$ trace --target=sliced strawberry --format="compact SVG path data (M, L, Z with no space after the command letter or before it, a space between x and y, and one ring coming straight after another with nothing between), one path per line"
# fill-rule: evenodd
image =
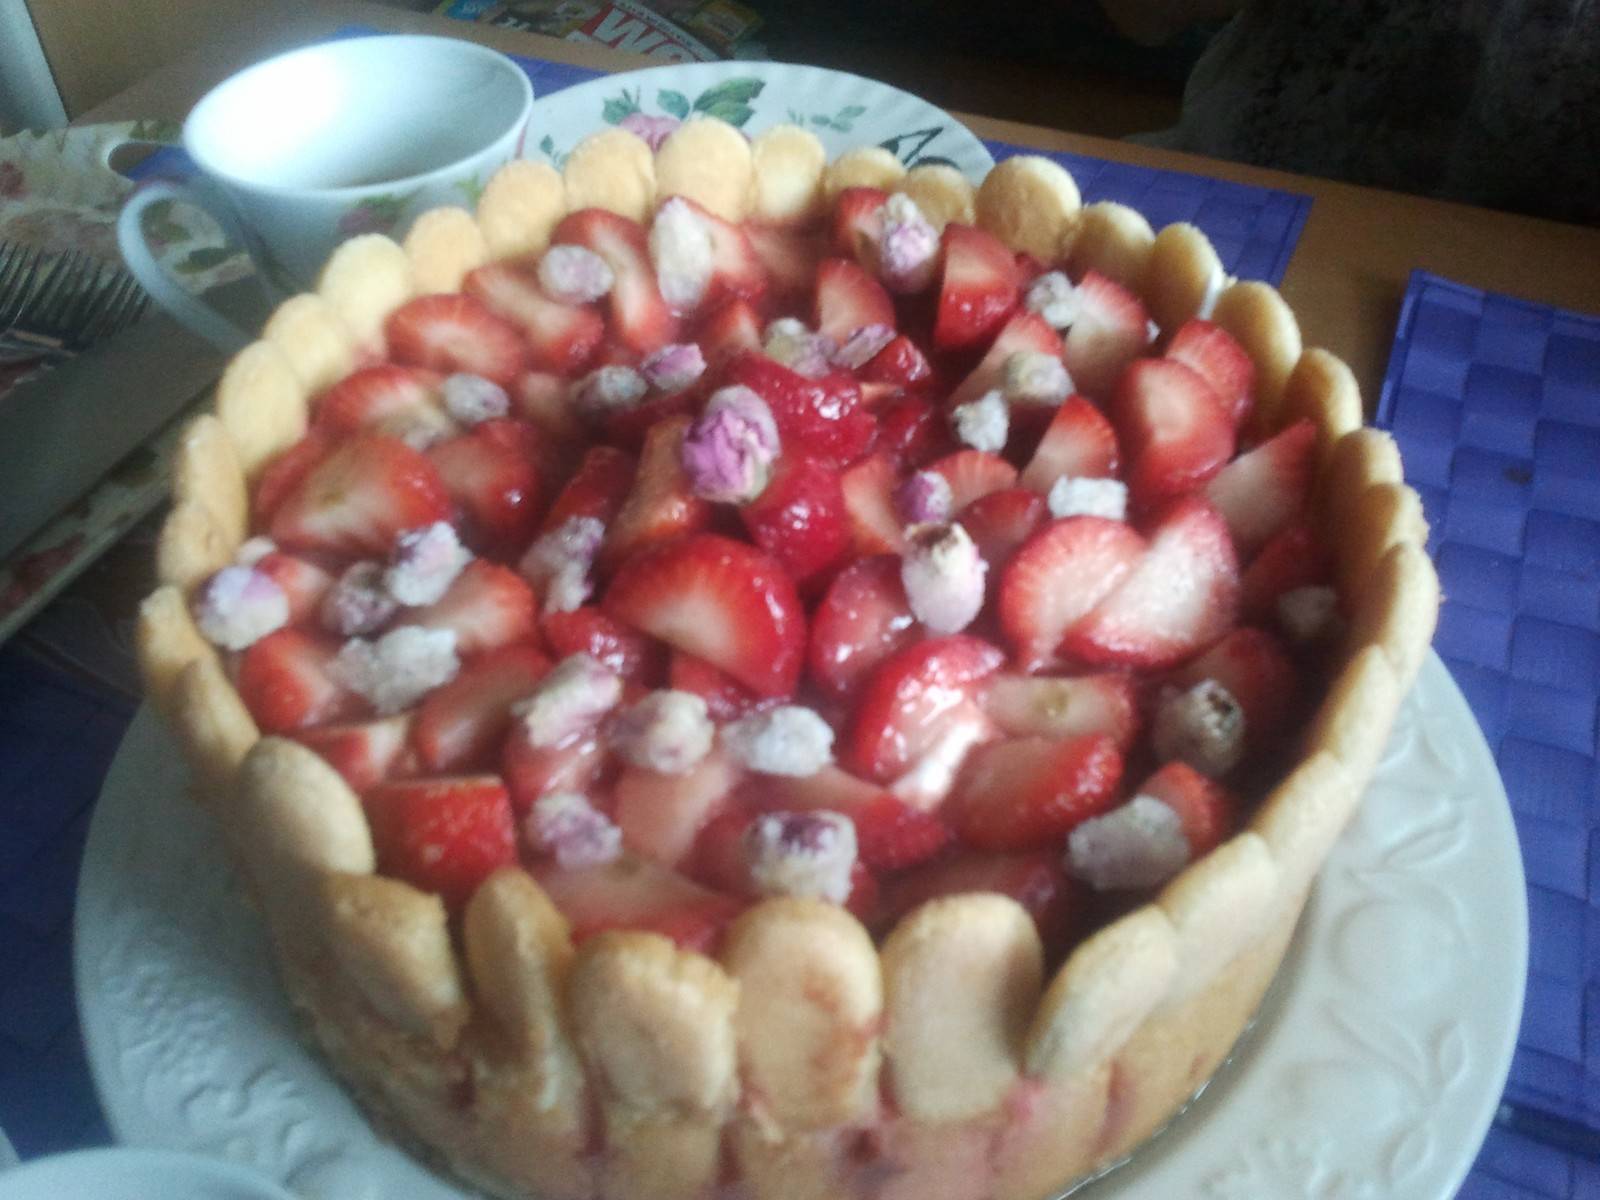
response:
M677 866L688 857L702 829L726 809L739 774L736 764L724 753L713 752L683 774L665 774L631 766L623 770L615 785L615 819L623 834L625 846L631 851L668 866Z
M946 403L949 408L978 399L989 391L1003 388L1007 364L1014 354L1023 352L1048 354L1059 358L1062 353L1062 342L1056 331L1036 313L1024 311L1011 316L1000 330L984 356L955 389Z
M822 575L841 564L852 548L852 526L837 470L808 457L791 453L779 460L768 483L759 495L739 508L740 517L752 540L770 555L786 570L797 586L805 590Z
M834 200L832 212L831 252L865 265L871 264L875 256L873 252L879 224L878 213L889 198L888 193L880 189L867 187L851 187L842 190Z
M864 862L858 859L852 866L849 878L850 890L841 906L864 925L871 926L878 921L878 912L881 901L881 886L877 877Z
M846 767L870 780L885 783L897 779L935 747L951 724L964 718L978 684L1002 665L1005 656L996 646L967 634L913 642L889 656L861 683L857 705L839 757Z
M926 356L913 340L903 334L896 337L866 364L861 373L863 380L892 384L902 387L913 387L931 382L933 373Z
M857 461L837 476L849 527L853 552L858 556L901 552L905 547L904 530L893 503L893 492L900 479L894 463L885 453L878 452Z
M275 510L268 533L283 548L342 557L386 556L399 533L448 518L450 511L449 493L434 467L424 456L394 438L367 434L348 441L308 470Z
M845 466L866 451L874 435L874 417L862 405L859 385L848 372L836 371L812 380L759 353L737 355L729 364L724 377L725 384L751 387L769 406L785 449L802 452L832 466Z
M1089 614L1133 572L1145 551L1145 541L1125 523L1087 515L1050 522L1014 553L1001 574L998 586L998 618L1004 635L1023 671L1034 671L1057 660L1065 633Z
M570 383L564 376L542 371L531 371L521 375L510 390L513 414L528 422L541 434L541 443L546 449L575 446L585 438L585 428L576 410L569 402ZM555 480L562 472L551 469L550 476Z
M477 299L457 292L417 297L400 306L386 319L385 330L390 353L396 361L446 374L466 371L508 386L530 365L528 346L519 328L491 311Z
M603 445L594 445L585 451L576 471L558 494L543 522L542 530L555 530L574 517L593 517L608 525L621 509L633 484L637 469L637 461L625 451Z
M540 516L540 482L536 460L537 435L523 422L507 419L487 421L462 434L430 447L426 453L465 518L463 533L468 544L483 550L508 553L520 550L531 538Z
M752 249L767 275L769 282L767 301L779 312L798 312L810 298L817 263L827 254L827 245L823 236L787 229L752 225L744 228Z
M441 896L453 910L463 907L483 880L499 868L516 861L515 836L510 804L505 786L497 776L487 775L385 782L364 797L381 871Z
M517 817L524 817L541 795L556 792L588 793L599 779L606 764L606 750L597 731L592 730L571 738L557 746L534 746L527 738L519 722L513 721L504 745L501 766L510 794L513 810Z
M1175 360L1143 359L1130 364L1117 385L1111 412L1122 449L1128 458L1127 482L1135 502L1147 509L1201 487L1224 466L1235 451L1235 429L1210 386L1199 374Z
M969 845L986 850L1021 850L1060 846L1066 835L1082 821L1106 811L1115 801L1124 763L1115 741L1101 733L1062 739L1035 737L1007 739L977 747L970 752L944 813L960 838Z
M1007 736L1065 738L1097 733L1111 737L1125 754L1131 746L1141 726L1138 688L1133 676L1119 671L1072 677L998 675L990 682L982 698L983 710Z
M610 572L645 547L706 528L711 518L711 504L694 494L682 462L682 444L693 418L682 414L658 422L647 432L631 490L607 529L601 555L602 568Z
M875 448L887 454L901 467L918 468L931 461L958 449L945 414L919 395L904 395L888 402L878 412L878 435Z
M1077 314L1064 340L1063 356L1069 373L1078 389L1089 396L1108 397L1125 367L1144 350L1149 340L1149 316L1141 301L1129 289L1090 269L1077 286Z
M1072 395L1056 410L1021 476L1022 486L1045 494L1061 477L1115 478L1119 464L1118 442L1113 427L1100 410L1080 395Z
M417 710L413 738L423 769L437 774L486 767L493 759L511 722L511 705L528 697L548 670L551 661L535 647L526 644L502 647L496 654L465 667L455 679L429 694Z
M745 849L745 835L757 813L743 805L736 805L722 812L705 825L685 866L685 870L697 882L722 893L747 899L757 899L758 891L751 874L749 861Z
M409 735L412 719L408 713L364 722L328 725L296 731L294 738L318 753L342 775L353 791L362 795L391 776L410 773Z
M551 244L575 244L588 248L607 261L616 278L608 299L611 330L630 350L643 356L671 342L677 335L679 320L661 295L649 253L647 232L638 223L602 209L590 208L569 214L557 225L551 236Z
M283 501L296 491L307 475L331 453L336 443L314 429L267 463L255 482L252 504L255 528L270 528L272 520Z
M240 696L264 734L282 733L361 715L366 708L365 702L334 679L329 669L339 649L337 642L293 628L283 628L255 642L241 655L235 680Z
M1145 553L1111 593L1067 634L1062 650L1088 663L1160 669L1172 665L1218 641L1232 626L1237 618L1239 584L1237 560L1225 523L1215 509L1197 496L1175 504L1152 532Z
M1331 557L1321 539L1305 524L1295 523L1282 530L1266 543L1244 572L1241 587L1241 605L1245 618L1263 624L1274 624L1277 620L1278 599L1284 594L1302 587L1326 585L1331 578Z
M707 660L762 696L783 696L794 692L805 653L805 617L792 582L774 558L747 544L703 532L639 553L624 562L605 595L603 607L610 615L675 647Z
M997 583L999 571L1021 545L1027 541L1049 518L1048 507L1042 495L1024 488L1014 486L979 497L960 511L958 519L976 545L980 555L989 564L991 585Z
M952 510L958 514L975 501L987 495L1016 486L1018 475L1016 468L997 454L969 448L956 451L928 464L925 469L943 476L950 486L952 494Z
M262 557L255 565L255 569L272 579L286 595L289 605L289 625L300 625L315 620L325 596L334 583L334 577L319 566L303 558L280 551L274 551Z
M893 302L881 284L855 261L841 258L829 258L820 263L817 270L815 299L813 309L815 329L842 347L856 331L868 326L894 327L896 320Z
M529 365L535 370L570 375L580 372L594 355L605 335L605 323L599 312L590 306L569 305L550 299L541 289L531 266L498 261L475 269L467 275L462 290L522 331L529 349Z
M753 247L744 227L721 219L687 197L675 195L674 199L684 204L700 218L710 232L712 247L712 265L711 284L701 303L702 310L714 307L728 297L750 301L760 299L768 285L768 275L762 260Z
M529 585L511 569L484 559L475 559L464 569L441 598L433 604L407 613L405 623L432 629L449 629L455 631L457 652L464 658L528 640L536 635L535 598Z
M714 721L723 722L737 719L762 703L761 698L725 672L702 659L679 650L672 650L668 670L669 687L700 696L706 702L709 715Z
M944 262L933 339L936 349L955 350L978 345L1002 325L1019 303L1021 277L1014 256L1001 241L984 230L952 222L945 227L942 238Z
M762 344L762 322L756 309L747 301L735 298L722 305L702 322L696 339L710 371L716 371L729 359L743 351L759 351Z
M949 896L977 893L998 893L1017 901L1033 918L1047 951L1058 951L1067 944L1081 916L1082 898L1077 884L1067 875L1058 848L1013 854L970 853L929 862L886 883L879 905L879 920L889 927L923 903Z
M586 653L624 680L648 685L662 676L665 660L660 646L614 620L594 605L585 605L571 611L546 613L541 621L546 644L554 658L561 659L576 653Z
M1239 804L1222 786L1182 761L1172 761L1159 768L1136 789L1135 795L1146 795L1163 802L1178 815L1189 847L1191 860L1200 858L1221 843L1235 826Z
M1209 678L1222 686L1236 699L1244 712L1246 739L1256 751L1270 746L1297 711L1297 701L1301 694L1296 667L1282 642L1271 633L1252 627L1240 627L1229 633L1204 653L1181 667L1171 676L1171 682L1183 690Z
M1174 334L1166 349L1165 356L1185 364L1205 378L1217 394L1236 429L1242 427L1253 406L1254 365L1248 354L1232 335L1210 321L1194 318L1183 324Z
M1315 473L1317 429L1309 419L1302 419L1225 465L1206 486L1205 494L1225 518L1241 556L1246 559L1281 529L1295 521L1305 508Z
M645 859L627 855L604 866L564 869L548 865L536 868L536 878L571 926L573 940L579 943L601 932L612 930L646 930L667 936L684 949L712 954L724 930L746 905L734 897L709 890L674 871Z
M899 558L891 554L859 559L837 574L813 613L808 651L808 665L811 678L834 698L847 699L878 664L916 638L918 629L901 581Z
M365 431L400 434L411 424L429 422L448 428L449 423L439 405L442 377L437 372L389 364L380 364L358 369L328 389L314 403L314 423L318 429L335 438Z
M827 810L848 816L855 825L860 862L873 871L905 870L934 856L948 845L952 836L948 825L935 814L920 810L879 785L867 782L831 764L810 776L764 778L758 804L764 809L794 811Z

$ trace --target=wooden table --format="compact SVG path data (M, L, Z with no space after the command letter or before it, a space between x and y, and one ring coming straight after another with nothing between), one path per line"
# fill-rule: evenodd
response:
M1467 284L1587 312L1600 312L1600 230L1539 220L973 115L958 114L979 136L1124 162L1186 171L1309 194L1315 202L1281 288L1300 319L1306 343L1327 347L1351 363L1371 410L1383 376L1401 299L1411 270L1421 267ZM181 118L212 85L251 62L357 23L383 30L439 33L483 43L505 51L605 70L625 70L646 64L644 59L598 47L387 8L355 0L329 0L313 5L274 4L82 116L83 122L151 117Z

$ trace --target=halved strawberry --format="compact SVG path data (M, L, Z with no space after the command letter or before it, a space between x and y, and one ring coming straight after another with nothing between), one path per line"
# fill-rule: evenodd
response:
M699 217L710 232L712 248L712 265L711 284L701 302L701 309L707 310L722 302L726 296L750 301L760 299L768 284L767 271L753 247L744 227L721 219L687 197L674 195L673 200L683 203Z
M972 749L943 812L961 839L967 844L985 850L1022 850L1060 846L1066 835L1082 821L1106 811L1115 801L1124 761L1114 739L1100 733L1062 739L1035 737L1006 739Z
M608 525L623 505L633 484L637 469L637 461L624 451L606 445L594 445L585 451L576 471L559 492L546 515L541 527L545 531L555 530L574 517L593 517Z
M798 312L809 299L817 263L829 252L823 235L775 227L764 227L752 224L744 228L753 252L768 276L767 303L779 312Z
M977 346L1003 323L1019 303L1021 276L1014 256L1000 240L982 229L956 223L947 224L942 236L943 266L936 318L932 334L935 347L943 351Z
M589 208L567 215L550 235L552 244L575 244L588 248L607 261L616 279L607 299L611 330L630 350L643 356L672 341L678 333L678 319L661 295L648 249L648 235L643 227L625 217L597 208Z
M358 369L332 386L313 403L313 419L317 428L336 438L363 431L400 433L411 423L427 420L448 429L449 423L441 408L439 399L442 377L434 371L385 363Z
M958 448L945 414L919 394L901 396L888 402L877 412L878 434L875 445L878 451L888 454L898 466L915 469Z
M1149 316L1139 298L1127 288L1090 269L1077 286L1077 314L1064 339L1063 357L1069 373L1078 389L1089 396L1107 397L1125 367L1144 350L1149 340Z
M1205 495L1224 516L1242 558L1248 558L1277 532L1297 519L1305 508L1316 469L1317 428L1309 419L1301 419L1224 466L1206 486Z
M601 553L601 568L610 572L645 547L705 528L711 520L711 504L693 493L682 460L683 439L693 420L687 415L679 415L656 422L647 432L629 494L608 526Z
M949 896L977 893L998 893L1017 901L1033 918L1047 952L1058 951L1068 943L1081 914L1082 897L1077 884L1067 875L1058 848L1008 854L970 853L926 863L887 882L880 899L879 918L885 927L891 926L912 910L929 901Z
M463 906L487 876L516 860L515 835L507 790L498 776L486 775L383 782L364 797L381 871L427 891L438 893L453 910Z
M1164 669L1218 641L1233 625L1237 616L1239 585L1237 560L1225 523L1213 507L1196 496L1176 503L1152 531L1146 551L1118 586L1067 634L1062 650L1088 663Z
M836 699L847 699L879 663L916 638L918 628L901 583L900 559L892 554L859 559L838 573L812 615L808 653L809 677Z
M1171 682L1184 690L1208 678L1223 686L1237 701L1244 711L1246 740L1253 749L1264 749L1295 715L1301 691L1295 665L1279 637L1258 628L1240 627L1230 632L1207 651L1179 668L1171 677Z
M1200 858L1221 843L1233 829L1239 808L1238 802L1219 784L1183 761L1172 761L1159 768L1136 789L1135 795L1147 795L1168 805L1179 817L1192 860Z
M688 857L702 829L727 808L740 772L735 762L725 754L715 750L686 772L674 776L631 766L623 770L615 785L615 821L622 830L625 846L631 851L668 866L677 866Z
M497 653L467 666L450 682L428 694L417 711L412 737L424 770L441 773L485 767L493 760L510 724L512 704L528 697L549 669L551 661L534 646L525 644L502 647Z
M1094 733L1109 735L1126 754L1141 726L1138 687L1132 675L1120 671L1069 677L1053 677L1001 674L991 680L982 697L983 709L1004 734L1015 737L1037 736L1062 738Z
M1285 528L1266 543L1245 570L1241 584L1241 606L1245 618L1263 624L1274 624L1277 620L1278 599L1285 593L1299 588L1327 584L1331 578L1331 557L1321 539L1306 524L1294 523Z
M300 625L315 619L325 596L334 583L334 577L319 566L303 558L280 551L273 551L260 559L255 565L255 569L273 580L282 589L289 602L289 625Z
M723 671L702 659L679 650L672 650L669 657L668 687L700 696L706 702L709 716L715 721L724 722L734 720L764 703L761 697Z
M625 623L712 663L764 697L792 694L804 661L805 617L792 581L772 557L750 545L717 535L699 533L636 554L623 563L604 597L604 611Z
M867 782L832 764L807 777L766 777L759 796L749 797L763 809L795 811L828 810L849 817L855 825L859 860L872 871L893 871L908 868L933 857L948 845L952 836L948 825L935 814L914 807L880 785Z
M877 215L889 198L888 193L880 189L868 187L851 187L842 190L835 199L832 210L831 241L832 253L855 261L863 265L870 265L875 257L873 251L879 223Z
M975 501L989 494L1014 487L1018 478L1017 469L998 454L967 448L955 452L928 464L924 469L943 476L952 490L952 512L959 513Z
M800 453L790 452L779 460L767 485L757 497L740 507L739 515L752 540L775 559L802 590L846 559L852 547L852 529L838 471Z
M934 748L952 723L965 718L978 684L1001 666L1005 656L996 646L967 634L915 641L890 655L871 672L859 688L857 704L839 756L843 764L861 776L883 784L897 779Z
M555 746L533 746L519 722L513 721L503 747L501 769L509 790L513 811L517 817L524 817L541 795L554 792L571 792L586 794L600 778L606 765L606 749L597 730L588 730Z
M854 260L830 257L818 265L813 313L815 329L842 347L856 331L868 326L894 326L896 321L893 302L881 284Z
M1128 366L1116 387L1111 413L1128 465L1126 479L1135 502L1147 510L1204 485L1234 455L1235 431L1212 387L1197 373L1176 360L1141 359Z
M268 462L254 484L252 502L253 527L269 529L273 518L285 499L296 491L305 477L333 451L336 442L314 429Z
M475 298L458 292L420 296L404 303L386 318L385 331L391 356L399 362L444 373L468 372L508 386L530 365L528 345L519 328L493 312Z
M855 555L898 553L905 548L904 530L894 506L893 492L900 478L893 462L885 453L878 452L861 459L844 470L838 478L851 535L851 544Z
M861 372L862 378L868 381L893 384L903 387L913 387L931 382L933 371L925 355L913 340L903 334L897 336L866 364Z
M701 323L696 340L700 346L709 371L716 371L729 359L743 351L759 351L762 344L762 322L759 314L749 302L735 297L715 310Z
M1089 515L1052 521L1015 551L1001 574L998 587L998 618L1003 633L1023 671L1035 671L1058 660L1064 636L1075 624L1087 616L1129 576L1145 552L1145 541L1127 524Z
M463 539L478 549L508 553L520 550L532 536L540 515L540 479L536 464L537 436L529 425L512 419L489 420L462 434L430 447L426 453L464 516Z
M518 327L527 340L530 366L535 370L568 375L581 371L594 355L605 335L605 321L593 307L566 304L553 300L543 293L531 264L521 265L510 262L495 262L477 268L467 275L462 290L483 303L488 309Z
M522 374L510 390L512 413L531 424L541 435L541 443L547 450L573 447L583 440L587 433L575 407L569 403L570 384L566 377L549 372L531 371ZM551 479L558 478L563 472L550 470Z
M1072 395L1057 409L1021 476L1021 485L1046 495L1053 484L1062 477L1115 478L1119 462L1118 442L1113 427L1100 410L1080 395Z
M547 865L535 869L536 878L571 926L572 939L578 943L607 930L644 930L665 935L684 949L712 954L725 928L746 906L740 899L705 888L670 869L645 859L627 855L603 866L568 869Z
M980 497L961 510L958 519L976 545L980 556L989 564L991 585L997 585L999 571L1019 547L1031 537L1049 518L1048 507L1042 495L1019 486L990 493Z
M665 660L662 647L614 620L596 606L585 605L571 611L546 613L541 620L545 641L553 657L561 659L576 653L586 653L626 681L649 685L662 677Z
M1003 388L1007 364L1014 354L1023 352L1047 354L1059 358L1062 353L1062 342L1055 330L1036 313L1025 311L1013 314L1000 330L984 356L955 389L947 401L948 409L978 399L989 391Z
M369 721L327 725L296 731L293 737L319 754L342 775L353 791L361 795L393 775L409 774L414 765L410 760L409 739L412 718L408 713Z
M407 613L403 622L431 629L450 629L456 633L456 650L463 658L528 640L536 635L535 598L529 585L511 569L482 558L471 561L436 603Z
M801 452L832 466L843 466L857 459L870 446L874 431L873 417L862 405L859 385L850 373L836 370L815 380L801 375L762 354L749 353L736 356L729 364L724 376L725 384L748 386L768 404L786 450Z
M386 556L399 533L448 518L451 506L448 492L433 465L424 456L397 439L376 435L362 435L346 442L309 469L276 508L268 528L269 536L284 548L339 557Z
M239 660L235 682L241 698L264 734L282 733L362 715L367 703L334 679L329 670L339 648L337 641L287 626L262 638L245 650Z
M691 854L684 864L684 870L698 883L722 893L747 899L756 899L758 892L750 870L750 863L745 850L745 836L757 813L746 805L736 804L710 820L701 831Z
M1216 392L1236 429L1243 425L1253 406L1254 364L1246 351L1227 331L1207 320L1192 317L1175 331L1164 355L1185 364L1204 377Z

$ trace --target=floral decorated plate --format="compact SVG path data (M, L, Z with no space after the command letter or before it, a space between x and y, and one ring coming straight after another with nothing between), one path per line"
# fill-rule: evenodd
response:
M904 91L848 73L821 68L766 62L735 61L653 68L607 77L566 88L537 102L524 155L544 158L558 167L581 138L607 124L628 128L656 147L679 123L696 115L716 116L752 135L775 125L792 122L814 131L832 157L862 144L877 144L897 155L907 166L938 161L951 164L977 182L994 163L983 143L949 114Z

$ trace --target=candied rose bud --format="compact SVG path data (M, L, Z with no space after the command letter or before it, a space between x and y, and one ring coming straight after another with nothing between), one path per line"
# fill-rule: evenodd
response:
M811 330L797 319L785 317L771 322L764 331L762 348L765 355L799 374L808 378L819 378L829 372L837 349L831 338Z
M711 231L706 222L681 197L672 197L662 204L656 215L649 234L649 249L661 294L670 306L679 311L692 311L705 295L713 273L713 245Z
M896 338L896 331L890 326L882 324L870 324L856 329L833 354L832 360L835 364L855 370L863 367Z
M541 258L537 270L537 276L541 289L552 299L565 304L578 305L596 301L611 291L615 281L614 271L602 256L583 246L562 244L550 247Z
M747 767L761 773L797 777L811 776L833 761L832 746L835 733L823 718L811 709L796 705L785 705L752 713L724 727L721 738L728 750Z
M281 586L269 576L251 566L227 566L209 577L198 589L193 602L197 626L202 634L214 644L229 650L242 650L285 625L289 616L289 600Z
M666 774L683 774L700 762L711 750L715 731L704 698L693 693L663 688L650 693L621 713L611 728L612 745L619 755L633 765Z
M924 470L911 474L895 488L892 498L896 513L905 525L948 522L953 514L953 491L947 479L938 472Z
M593 729L620 701L623 691L621 678L588 654L578 653L566 657L542 678L531 695L513 705L511 713L521 721L528 742L535 747L557 747Z
M1076 288L1062 271L1051 271L1037 277L1027 291L1024 302L1027 309L1037 314L1056 330L1069 328L1077 318L1080 306Z
M1004 449L1009 433L1009 409L1001 391L991 390L979 398L956 406L951 415L953 429L958 439L966 445L979 450L998 453Z
M368 700L380 714L394 714L410 707L429 692L453 679L459 670L455 631L447 629L426 629L416 626L398 626L375 641L352 639L343 645L329 668L336 681Z
M1112 811L1079 824L1069 835L1066 862L1069 871L1097 891L1139 889L1157 886L1178 873L1190 860L1190 850L1179 815L1168 805L1155 797L1140 794Z
M753 882L762 895L814 898L842 905L851 893L851 877L858 854L856 831L851 819L834 811L818 811L766 813L755 818L744 834L743 848Z
M778 430L769 408L756 392L740 384L713 392L705 408L686 433L682 447L682 463L693 493L711 501L742 503L755 498L765 488L780 448Z
M488 420L505 417L510 412L510 399L505 389L491 380L469 373L457 373L446 377L441 388L445 409L452 418L464 425L473 426Z
M1077 478L1062 476L1053 483L1047 496L1047 502L1051 515L1057 519L1079 515L1096 516L1119 521L1126 520L1128 500L1127 486L1119 480L1107 478Z
M1064 362L1054 355L1039 351L1018 351L1008 357L1005 364L1003 390L1006 399L1012 403L1058 406L1073 392L1073 384Z
M1301 642L1312 642L1331 638L1341 632L1344 624L1339 609L1338 593L1330 586L1313 585L1288 590L1278 598L1276 609L1279 624L1294 639Z
M940 240L939 234L910 197L896 192L880 209L878 215L877 257L880 277L890 291L905 295L919 292L930 286L937 268Z
M555 529L543 535L530 546L519 565L520 572L542 595L543 612L549 613L573 611L584 603L592 593L593 585L590 572L604 537L604 525L597 517L581 516L570 518Z
M1238 764L1244 752L1245 718L1242 706L1223 685L1212 679L1203 679L1185 691L1168 690L1158 704L1152 731L1152 746L1160 761L1182 760L1209 777L1219 778Z
M679 392L693 384L705 371L706 363L699 345L695 343L675 343L663 347L644 359L639 370L650 386L662 392Z
M984 602L987 565L964 528L958 524L926 524L908 529L908 546L902 557L901 578L912 613L931 633L942 635L957 633L974 621Z
M448 521L437 521L430 525L402 532L397 538L384 579L385 586L394 599L407 606L420 606L434 603L442 597L472 558L470 551L463 547L453 526Z
M583 794L572 792L551 792L539 797L532 806L524 825L525 835L531 847L537 852L551 856L562 869L572 869L602 865L616 860L622 852L622 832L606 815L595 808Z
M401 605L389 591L385 582L385 568L377 562L364 561L352 564L339 577L323 598L319 614L323 625L330 631L344 637L374 634L391 620Z
M589 418L600 419L611 413L629 410L638 406L650 388L643 375L633 368L620 365L607 365L590 372L574 383L571 392L571 402L580 413Z

